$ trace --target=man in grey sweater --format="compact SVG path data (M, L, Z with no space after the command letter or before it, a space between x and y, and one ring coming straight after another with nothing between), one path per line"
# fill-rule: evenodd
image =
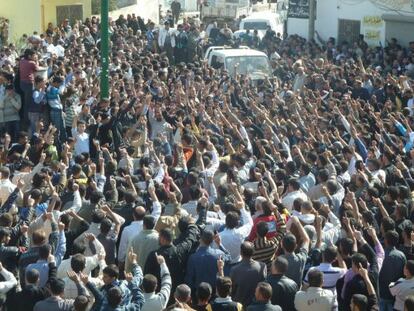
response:
M252 259L254 251L254 247L252 243L246 241L241 244L241 254L242 258L241 262L236 265L231 269L230 274L233 286L232 295L233 300L241 303L242 305L247 306L251 303L254 297L257 284L265 279L267 274L266 263L256 261Z
M139 266L144 267L147 260L148 255L159 248L159 243L158 239L159 235L155 229L154 231L155 223L155 217L148 215L146 215L143 220L143 230L131 240L129 244L127 249L133 249L133 252L137 254L138 258L138 262ZM132 267L127 257L126 262L125 268L126 272L130 272Z

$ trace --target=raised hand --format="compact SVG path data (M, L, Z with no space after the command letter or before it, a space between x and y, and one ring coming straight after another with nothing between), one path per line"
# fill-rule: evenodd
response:
M218 271L223 271L225 263L224 262L222 259L221 255L217 260L217 265Z
M158 264L161 265L164 263L165 263L165 258L161 255L157 255L159 254L155 253Z
M357 241L359 241L363 240L363 237L362 232L358 231L356 231L355 230L354 235Z
M133 277L132 273L126 273L125 276L126 281L130 283L131 281L132 283Z
M359 263L358 268L358 274L365 280L369 278L368 270L362 267L361 263Z
M20 229L21 234L26 234L28 231L29 227L26 225L22 225L21 224Z
M382 205L381 199L379 198L373 197L372 200L375 205L375 206L379 207L377 206Z
M62 172L66 171L67 167L65 163L61 161L59 164L59 167L61 171Z
M55 256L51 254L49 254L48 259L47 258L48 263L55 262Z
M219 233L215 234L214 238L214 242L219 246L221 245L221 238L219 234L217 234Z
M45 221L50 220L50 222L53 218L53 216L51 212L46 212L48 213L44 213L42 216L44 222Z
M65 227L65 224L61 222L59 222L58 225L59 231L64 231Z
M23 189L24 185L25 187L25 183L23 179L24 178L19 178L19 179L16 186L19 190Z
M358 201L359 205L361 208L361 209L365 210L369 210L368 209L365 202L361 197Z
M35 201L29 194L29 197L27 199L27 207L31 208L32 207L34 206Z
M367 230L367 234L372 238L375 240L377 237L376 232L374 227L369 227Z
M328 190L326 186L322 186L321 192L322 190L322 192L326 197L330 195Z
M132 247L130 247L128 254L128 258L131 263L137 263L137 254L135 253L134 252Z
M94 241L96 237L95 236L94 234L90 233L85 233L85 239L89 241Z
M80 274L80 279L85 285L89 282L89 278L87 274L81 273Z

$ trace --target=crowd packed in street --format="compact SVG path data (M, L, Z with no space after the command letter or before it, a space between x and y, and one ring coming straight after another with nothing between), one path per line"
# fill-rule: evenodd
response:
M166 19L160 27L133 15L110 21L109 97L101 97L100 19L93 17L71 24L66 20L58 28L50 23L45 32L25 35L16 43L1 42L0 56L0 309L13 311L108 310L153 311L170 310L325 311L414 310L414 174L414 42L403 48L396 38L383 47L369 47L362 35L357 42L336 42L334 38L307 40L295 35L283 36L268 29L262 39L253 30L234 40L230 26L205 25L194 19ZM209 44L244 44L268 54L273 75L253 83L248 76L209 67L202 55Z

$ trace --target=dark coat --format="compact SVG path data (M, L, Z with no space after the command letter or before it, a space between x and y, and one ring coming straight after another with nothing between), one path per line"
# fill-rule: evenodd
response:
M272 287L272 296L271 303L276 305L280 305L280 307L285 311L295 311L294 303L295 293L299 290L298 286L295 281L283 275L280 274L276 275L270 275L267 277L267 281Z

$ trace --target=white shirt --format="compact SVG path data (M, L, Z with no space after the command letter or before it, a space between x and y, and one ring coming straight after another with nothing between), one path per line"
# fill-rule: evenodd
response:
M93 256L87 256L85 257L86 261L85 268L83 272L86 274L90 274L92 270L96 268L99 265L102 271L106 266L106 264L104 260L99 261L98 256L99 255L95 255ZM71 267L71 256L70 258L63 260L58 268L57 274L57 278L59 278L63 279L67 277L67 272L69 271L73 271Z
M125 168L127 171L128 169L129 174L133 175L134 169L134 165L133 158L128 155L123 157L122 157L118 163L118 167L121 168Z
M410 110L410 116L414 116L414 98L410 98L407 102L407 106Z
M16 186L8 179L1 179L0 182L0 204L3 205L7 200L10 194L15 190Z
M314 173L308 173L310 174L300 177L299 180L300 186L303 191L306 192L312 187L316 184L316 180L314 175L312 174Z
M118 252L118 260L121 262L126 262L126 257L127 249L129 244L133 239L135 237L143 230L143 221L142 220L138 221L134 221L128 226L126 226L122 232ZM155 219L156 224L161 214L161 209L162 209L161 205L158 201L154 201L152 207L153 209L151 214Z
M337 217L333 212L330 212L328 216L330 222L327 222L324 227L322 231L322 242L329 246L332 246L336 244L341 235L341 225L340 221Z
M405 310L404 309L404 303L407 297L414 294L414 278L408 279L401 278L396 282L392 282L389 286L390 292L395 298L394 309L401 311Z
M79 236L74 240L74 243L78 243L82 242L83 239L85 239L85 234L93 234L95 237L99 235L101 231L100 230L100 224L98 223L91 223L88 229ZM115 213L114 214L120 224L121 225L125 223L125 219L119 215ZM100 253L101 247L100 242L96 240L95 246L96 246L97 253ZM115 224L112 224L111 232L110 233L114 234L114 232ZM89 251L89 246L87 245L85 250Z
M214 175L217 170L219 166L219 156L216 150L214 149L211 151L210 152L212 156L211 162L208 168L204 168L206 169L201 173L204 173L206 177L210 177L214 176Z
M293 90L296 91L301 91L303 87L305 82L306 76L305 74L300 74L302 75L297 74L294 80Z
M170 36L171 47L175 47L175 31L172 29L166 30L165 28L161 28L159 31L158 39L158 43L160 47L164 47L164 45L168 32Z
M357 169L356 169L355 165L357 161L362 160L362 158L359 154L355 153L355 154L351 159L348 166L348 172L350 176L355 175L353 174L357 173Z
M386 172L384 170L380 169L372 172L371 172L373 179L376 179L379 183L383 184L381 183L385 182L386 178Z
M0 273L3 277L5 281L0 282L0 296L4 298L5 298L5 294L10 290L17 285L17 281L14 275L3 267L2 271Z
M251 216L249 212L248 213L243 207L240 211L241 213L241 217L243 225L237 228L229 229L227 227L219 234L221 239L222 244L225 249L228 250L231 256L231 263L238 263L241 259L240 251L240 247L250 233L253 226L253 221Z
M120 243L119 245L118 256L119 261L124 262L125 262L127 250L127 247L130 241L143 230L143 221L141 220L139 221L134 221L128 226L126 226L122 232Z
M211 35L210 34L211 29L215 28L214 27L214 25L215 24L211 23L207 26L206 31L207 36Z
M76 284L68 277L67 277L63 279L65 283L64 294L65 299L76 299L78 296L78 288ZM99 288L104 285L104 283L101 279L89 277L89 281L93 284L94 284L96 288ZM87 292L88 292L90 297L93 297L92 293L87 288Z
M345 197L345 189L341 186L343 185L338 184L339 189L338 190L337 192L331 195L332 205L333 211L338 214L339 212L340 207L342 204L342 202ZM324 196L319 199L319 200L321 203L329 205L328 197Z
M164 310L168 302L171 290L171 280L168 269L167 265L164 263L160 265L160 275L165 277L161 282L161 288L158 293L154 292L150 293L144 293L144 303L140 311L159 311Z
M321 263L319 266L313 267L309 270L304 279L304 283L308 285L308 276L309 272L313 269L317 269L323 273L323 283L322 288L326 290L330 290L334 295L336 300L337 295L336 290L336 285L337 281L345 275L347 271L348 270L344 268L334 267L328 263Z
M240 169L239 167L237 175L240 180L241 183L244 183L248 181L249 180L249 176L250 168L247 163L242 167Z
M220 210L219 212L209 211L207 211L206 224L206 230L210 230L213 231L221 229L225 224L225 219L226 215Z
M301 190L296 190L298 191L293 191L289 193L284 197L282 199L282 203L285 208L290 212L292 211L294 201L298 198L300 198L304 201L308 201L308 198L306 194Z
M82 153L89 153L90 150L89 145L89 134L85 132L81 134L79 133L78 132L76 128L72 128L72 134L75 139L75 144L74 148L75 152L75 155L79 155Z
M25 192L31 188L31 184L33 176L43 168L43 165L40 163L33 168L31 172L25 172L15 171L12 180L13 184L17 185L19 179L22 178L25 183L25 184L22 189L23 192Z
M58 57L64 57L65 55L65 51L64 47L59 44L55 46L55 49L54 49Z
M333 293L329 290L325 290L321 288L310 287L305 291L300 291L296 293L294 303L297 311L331 311L335 305L335 297Z
M3 102L5 97L5 87L4 85L0 85L0 102Z
M245 128L242 124L239 124L239 130L242 137L246 142L247 140L247 150L253 153L253 148L251 143L247 132Z
M192 217L197 218L197 207L198 201L196 200L192 200L182 205L182 209L183 209L189 213Z

